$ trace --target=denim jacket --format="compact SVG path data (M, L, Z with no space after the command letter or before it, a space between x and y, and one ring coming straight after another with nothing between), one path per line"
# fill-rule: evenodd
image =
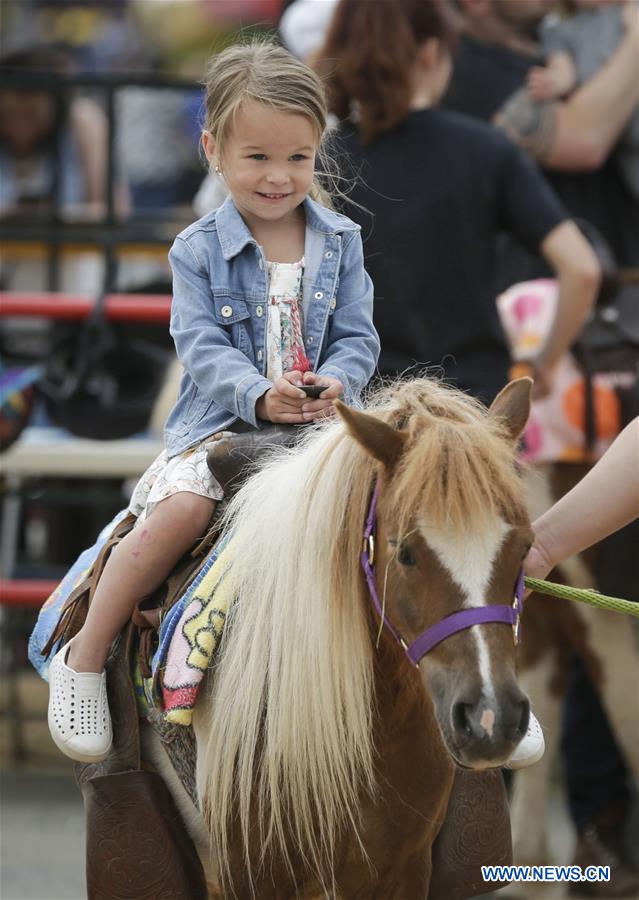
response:
M170 330L184 371L176 404L166 422L165 439L169 456L177 455L215 432L226 429L239 419L259 428L254 405L273 384L266 377L266 323L268 312L268 280L264 255L229 197L220 208L202 218L178 235L169 254L173 275L173 295ZM344 386L344 402L355 403L375 370L380 344L372 319L373 287L364 269L359 225L307 198L304 203L306 216L303 289L305 351L314 372L339 379Z

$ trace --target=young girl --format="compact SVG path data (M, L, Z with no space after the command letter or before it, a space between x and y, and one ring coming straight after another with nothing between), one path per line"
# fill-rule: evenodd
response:
M380 344L372 322L372 284L364 269L359 226L317 202L320 192L314 181L315 163L325 128L326 108L321 80L307 67L278 46L262 43L231 47L212 60L207 79L207 116L202 141L208 161L224 179L230 195L223 205L179 234L169 255L174 277L171 330L184 371L177 401L166 423L166 448L143 475L129 505L139 522L110 555L81 631L57 653L50 665L49 725L54 741L67 756L80 761L98 761L108 753L112 738L103 668L112 642L128 619L137 601L160 584L183 553L205 532L222 491L208 471L205 448L212 435L240 422L258 428L260 421L301 424L332 414L334 398L354 401L373 374ZM318 399L309 399L301 385L320 385L325 388Z

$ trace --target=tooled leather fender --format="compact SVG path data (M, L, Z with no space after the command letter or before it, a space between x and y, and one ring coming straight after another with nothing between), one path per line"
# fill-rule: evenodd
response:
M139 723L130 670L135 625L129 624L107 664L107 681L110 707L113 719L114 745L109 757L100 764L75 764L75 775L83 793L86 819L86 871L88 900L205 900L208 896L202 865L171 795L160 776L141 768Z
M509 882L485 882L482 877L481 865L507 866L513 863L509 808L501 769L491 769L479 771L457 768L444 822L432 848L432 877L427 900L460 900L495 891Z

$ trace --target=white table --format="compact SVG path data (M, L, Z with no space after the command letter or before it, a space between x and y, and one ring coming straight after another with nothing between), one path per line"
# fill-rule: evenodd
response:
M101 441L76 438L61 429L38 427L28 427L12 447L0 456L0 474L4 476L5 484L2 506L2 536L0 540L0 570L5 578L11 577L15 561L20 516L21 490L24 481L31 477L56 477L86 479L93 478L127 478L139 476L162 450L163 442L156 438L143 436L111 441Z
M91 478L96 477L132 477L140 474L163 448L163 442L157 438L135 437L120 440L104 441L76 438L61 429L40 427L28 427L17 442L0 457L0 472L8 476L27 476Z

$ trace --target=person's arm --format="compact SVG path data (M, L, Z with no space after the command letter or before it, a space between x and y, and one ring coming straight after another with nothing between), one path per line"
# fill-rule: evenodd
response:
M639 101L639 11L635 11L635 17L621 43L606 65L563 102L536 102L525 88L512 95L496 116L495 123L544 167L568 171L591 171L600 167L611 152Z
M107 198L107 172L108 128L107 119L101 108L92 100L85 98L79 98L73 101L70 111L70 128L75 141L81 166L85 192L84 200L90 217L103 215ZM128 190L117 180L113 186L115 211L124 215L129 209Z
M639 418L636 418L625 428L598 462L576 486L533 523L535 540L524 563L525 575L543 579L548 572L563 560L587 548L623 527L639 516Z
M594 252L574 222L564 221L550 232L540 245L541 254L555 271L558 283L558 295L556 313L546 343L534 361L535 367L543 372L551 370L563 354L567 352L581 330L594 303L600 283L601 271Z
M570 219L545 177L521 150L499 135L496 147L502 158L498 171L498 225L532 251L542 255L549 264L557 278L559 291L556 314L545 345L534 358L526 361L533 364L540 378L535 384L535 392L537 396L543 393L549 371L570 346L581 329L594 302L600 280L600 266L590 246L575 224Z
M174 340L178 358L201 392L237 417L256 427L256 403L274 384L261 374L245 354L233 345L228 329L218 321L212 291L210 274L196 256L191 245L178 235L168 255L173 275L173 301L171 305L170 332Z
M97 206L105 203L106 195L107 124L105 114L94 101L78 97L71 105L69 116L71 131L77 146L82 169L85 192L85 202L89 205Z

